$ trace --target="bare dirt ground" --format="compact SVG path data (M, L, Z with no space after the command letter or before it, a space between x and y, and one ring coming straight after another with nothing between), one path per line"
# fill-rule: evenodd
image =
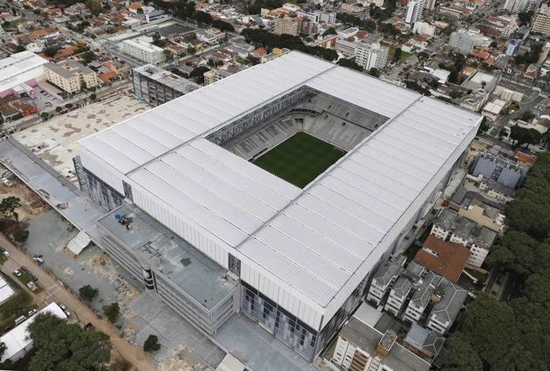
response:
M16 210L19 216L19 220L25 220L34 215L36 215L48 209L49 207L42 199L20 181L17 179L13 179L14 187L9 187L0 182L0 196L2 199L11 196L18 197L22 206ZM0 165L0 173L4 172L6 168Z

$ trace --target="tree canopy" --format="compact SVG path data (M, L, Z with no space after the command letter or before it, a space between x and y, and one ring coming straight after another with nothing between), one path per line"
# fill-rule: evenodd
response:
M88 302L91 302L98 295L99 291L98 289L94 288L93 288L89 285L84 285L86 286L82 286L79 290L79 294L82 299Z
M120 310L119 304L115 302L109 305L104 306L103 309L103 313L105 316L110 322L114 323L118 317Z
M65 321L51 314L38 314L28 329L36 351L29 365L29 371L90 371L95 370L102 364L108 361L110 352L106 344L108 338L105 334L95 331L85 331L77 324L69 324Z
M0 202L0 213L2 213L7 216L13 216L16 222L19 222L18 216L19 217L18 213L16 211L17 208L21 206L20 200L18 197L10 196L5 198Z
M143 349L148 352L158 351L161 347L161 346L158 342L158 337L155 335L150 334L152 335L149 335L145 342L144 341Z
M443 371L451 371L482 370L486 371L507 370L521 371L536 370L549 370L550 356L548 349L550 342L550 317L546 314L550 302L550 153L540 153L522 187L518 191L515 199L505 210L509 227L500 241L492 247L487 262L505 273L513 274L521 289L520 296L505 302L500 302L488 295L481 293L477 294L477 299L468 305L467 313L461 326L448 340L449 356Z

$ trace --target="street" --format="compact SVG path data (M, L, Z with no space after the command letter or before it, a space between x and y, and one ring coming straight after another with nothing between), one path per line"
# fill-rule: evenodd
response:
M141 347L134 346L120 336L119 331L110 322L98 318L96 314L76 296L69 292L58 279L51 276L36 264L32 258L28 256L14 245L2 234L0 234L0 245L12 255L0 268L5 275L11 276L14 270L24 266L35 276L38 278L38 283L44 288L43 292L36 295L26 288L26 290L32 297L35 305L44 301L43 306L53 302L61 303L65 304L75 318L83 325L90 323L98 330L109 336L111 345L121 356L134 365L141 371L156 371L152 356L144 352Z

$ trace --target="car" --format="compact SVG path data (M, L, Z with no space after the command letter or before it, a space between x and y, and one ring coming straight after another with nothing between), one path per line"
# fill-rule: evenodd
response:
M3 179L2 181L4 185L6 185L8 187L12 187L16 184L10 180L6 179Z
M7 257L10 257L10 253L7 251L3 251L2 254Z
M28 317L32 316L33 315L37 312L37 309L33 309L28 312Z
M19 270L15 270L13 273L14 275L18 277L21 276L21 272Z
M20 269L25 272L28 273L28 269L24 266L21 266Z

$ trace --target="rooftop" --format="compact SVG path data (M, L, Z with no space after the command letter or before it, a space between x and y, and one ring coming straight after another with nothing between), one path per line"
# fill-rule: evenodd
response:
M163 69L150 64L148 64L135 68L133 71L147 77L184 94L189 93L200 88L200 85L193 82Z
M451 281L457 282L463 270L470 255L469 249L462 245L457 243L447 242L440 239L430 234L423 244L424 248L418 251L414 258L414 261L439 274Z
M385 286L391 281L393 277L397 276L402 270L406 260L406 257L402 255L392 255L381 265L379 267L373 276L373 282L380 286Z
M13 54L9 57L0 60L0 92L10 89L16 86L39 76L43 74L42 66L48 63L47 60L29 51L24 51L19 53Z
M452 230L456 221L458 214L452 210L447 208L446 208L441 211L441 212L437 218L434 222L434 224L448 231Z
M468 239L471 235L476 225L476 223L464 217L460 219L452 233L462 239Z
M438 275L431 271L428 271L417 288L412 297L411 300L417 308L425 308L430 301L430 297L433 291L438 285L442 277Z
M267 275L294 294L299 295L312 307L320 310L344 294L343 287L354 282L353 277L367 272L379 260L402 227L397 221L412 209L419 207L434 178L442 175L467 147L480 122L480 116L457 107L384 82L371 77L298 52L291 52L265 64L260 64L176 99L107 130L80 141L80 154L84 166L100 159L114 177L102 179L123 194L121 178L133 187L137 205L155 214L142 200L154 197L159 207L170 211L174 217L161 220L175 230L175 221L189 227L181 231L183 239L199 233L226 251L231 250L240 260ZM209 141L205 137L277 101L303 87L331 96L386 117L388 121L302 190Z
M446 284L442 282L439 287L444 288L445 293L441 299L433 308L430 314L430 318L435 317L439 322L444 323L448 322L452 323L456 318L468 294L468 292L463 288L454 283L450 282Z
M193 298L197 304L211 310L237 287L237 282L230 283L226 278L226 270L217 264L165 227L137 208L124 204L100 219L98 223L113 236L131 249L134 254L145 263L157 268L157 274L163 275ZM131 218L131 230L118 221L121 217Z
M353 315L341 331L339 335L343 338L358 346L373 357L377 354L376 351L377 346L383 338L383 333L368 325L360 321ZM431 365L396 342L391 348L388 356L382 358L382 364L385 365L395 371L427 371Z
M404 339L404 341L415 348L419 350L427 350L435 356L439 353L445 341L445 338L437 335L432 331L427 329L420 326L416 323L413 323L410 329Z
M481 229L476 228L472 235L472 239L475 244L488 250L492 245L497 236L496 232L486 227L479 228Z
M45 67L57 74L63 77L68 79L73 77L79 74L95 74L95 72L82 64L73 60L66 60L57 64L51 62L45 65Z

